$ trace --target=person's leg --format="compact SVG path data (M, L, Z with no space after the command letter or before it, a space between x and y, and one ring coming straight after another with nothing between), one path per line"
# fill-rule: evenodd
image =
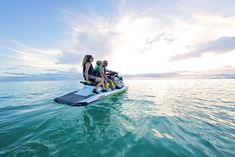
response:
M113 83L116 88L117 83L116 85L115 77L111 75L107 75L107 77L110 81L111 80L113 86Z
M102 83L103 92L107 92L108 90L106 88L107 83L104 78L102 78L103 84Z
M108 80L108 82L110 86L110 87L113 91L115 88L115 86L112 80Z
M109 87L109 82L104 78L103 77L105 89L108 89Z
M89 80L96 83L96 86L94 90L92 91L97 94L98 94L98 88L103 85L103 81L102 78L91 75L89 75Z
M105 89L104 84L103 78L98 77L97 76L95 81L97 84L95 90L97 91L99 87L103 87L101 88Z
M111 77L111 79L113 83L115 86L116 88L117 84L115 78L116 77Z

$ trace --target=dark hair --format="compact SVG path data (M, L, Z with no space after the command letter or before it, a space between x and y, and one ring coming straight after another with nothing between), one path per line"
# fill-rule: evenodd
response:
M82 66L83 66L88 62L90 62L90 59L94 57L91 55L85 55L84 60L83 58Z

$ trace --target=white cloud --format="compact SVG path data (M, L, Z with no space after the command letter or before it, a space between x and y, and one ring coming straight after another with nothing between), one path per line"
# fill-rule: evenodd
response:
M35 48L27 45L15 40L11 40L11 43L15 44L10 48L7 48L10 50L16 53L16 54L13 55L16 56L16 60L15 58L16 63L26 67L26 69L30 67L40 68L43 69L64 67L60 65L56 65L57 59L62 53L63 52L59 49L51 49Z
M63 55L64 57L59 61L69 63L74 63L74 57L79 62L86 53L95 54L95 59L107 59L111 62L110 66L115 69L124 73L140 73L165 72L175 70L190 70L189 67L193 70L202 69L208 69L201 58L193 61L196 65L191 65L192 61L185 61L181 66L176 63L169 62L169 59L173 56L191 51L196 43L211 41L229 34L230 36L235 33L233 32L235 24L233 21L225 19L223 17L203 12L199 14L193 10L192 11L191 16L182 17L178 16L184 12L190 13L190 11L182 7L180 8L181 12L175 15L171 14L177 10L170 11L160 10L157 15L156 12L153 8L159 8L159 6L153 6L136 15L136 10L123 11L130 8L125 7L126 3L125 0L119 8L124 14L119 13L116 18L111 20L100 15L87 16L76 12L66 12L66 20L69 21L71 30L70 37L70 46L73 50L69 52L64 51ZM213 62L213 56L205 59L210 62ZM211 43L212 44L219 44L219 42ZM166 13L164 16L161 14ZM203 51L207 51L205 48ZM226 64L224 61L224 67ZM219 47L219 45L214 47Z
M189 58L200 57L204 54L209 53L218 54L227 53L235 49L235 37L222 37L216 40L201 44L196 46L194 51L189 52L184 54L179 54L172 57L171 60L175 61L180 60L188 59Z
M57 68L74 67L81 62L85 54L93 54L96 59L108 59L110 68L126 74L132 74L179 71L185 70L190 71L206 70L230 65L235 66L231 59L234 58L234 52L232 48L230 54L221 54L217 56L212 55L220 47L219 42L208 42L225 37L231 37L235 36L235 18L229 10L227 14L224 10L216 9L220 1L211 2L197 1L187 1L181 0L176 2L170 1L149 1L144 3L143 1L129 1L123 0L118 3L116 10L118 12L111 17L104 16L94 11L84 13L67 9L62 11L63 21L68 27L67 34L67 38L61 39L63 48L47 49L34 48L15 41L12 42L18 46L10 49L17 52L21 60L31 65L44 67ZM194 59L189 58L175 62L169 62L170 58L182 54L197 51L199 57ZM226 49L230 45L223 44ZM75 67L80 70L80 66ZM212 54L208 53L215 50ZM201 46L200 43L206 43ZM229 8L231 6L223 6ZM226 14L226 18L222 17Z
M108 54L112 52L113 45L113 40L117 33L114 29L114 25L111 22L104 18L100 16L95 15L91 15L89 16L66 10L65 12L64 10L64 15L65 23L69 24L70 31L66 40L67 45L64 50L62 55L59 59L59 63L73 64L80 63L85 54L89 53L94 55L95 56L104 57Z

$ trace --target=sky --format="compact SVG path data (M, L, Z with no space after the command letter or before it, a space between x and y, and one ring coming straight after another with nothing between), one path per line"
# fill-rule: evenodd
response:
M96 60L109 60L109 69L117 71L122 74L127 75L156 74L156 73L167 74L177 73L194 74L202 73L208 75L212 73L221 74L235 74L235 1L229 0L210 0L206 1L198 0L85 0L72 0L68 1L62 0L42 0L38 1L28 0L0 0L0 77L33 76L47 74L53 74L74 73L81 72L81 63L85 54L92 54Z

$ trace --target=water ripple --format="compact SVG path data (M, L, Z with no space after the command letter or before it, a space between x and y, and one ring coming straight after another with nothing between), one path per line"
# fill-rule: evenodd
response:
M81 87L77 81L55 81L10 83L7 85L1 83L0 98L0 156L82 156L135 156L181 156L202 156L235 156L234 150L235 140L235 105L235 80L128 80L129 88L126 93L105 99L84 107L73 107L53 102L53 98L57 96ZM28 90L24 90L26 86Z

